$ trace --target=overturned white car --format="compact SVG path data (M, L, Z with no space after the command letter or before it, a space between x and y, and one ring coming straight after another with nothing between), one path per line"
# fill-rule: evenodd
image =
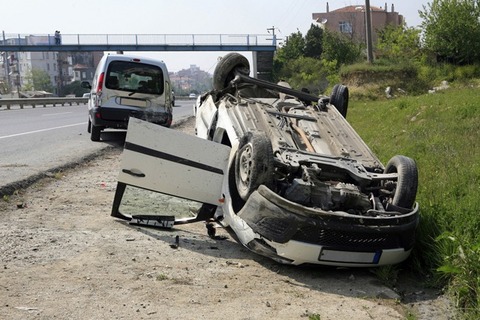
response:
M286 83L274 84L249 77L248 59L234 52L225 56L216 67L214 75L214 90L202 96L196 108L196 137L184 134L136 119L130 120L112 215L139 224L162 227L171 227L175 224L214 218L220 224L233 230L241 243L253 251L286 264L319 264L341 266L375 266L399 263L408 257L414 244L416 228L419 220L418 205L415 201L418 179L416 164L411 158L395 155L384 167L345 119L348 107L348 88L336 84L330 97L318 97L308 93L291 89ZM194 200L190 202L162 199L165 195ZM148 196L140 196L139 192L148 192Z

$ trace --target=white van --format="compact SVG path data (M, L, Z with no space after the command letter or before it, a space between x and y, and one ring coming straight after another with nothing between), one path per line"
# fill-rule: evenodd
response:
M100 141L101 131L107 128L127 129L129 117L137 118L167 127L171 126L173 104L171 84L165 62L149 58L119 54L108 54L103 57L97 67L92 84L86 81L82 82L82 87L91 89L88 103L88 131L91 135L91 141Z

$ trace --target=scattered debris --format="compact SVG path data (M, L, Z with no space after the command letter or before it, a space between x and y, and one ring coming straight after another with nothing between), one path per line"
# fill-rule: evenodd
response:
M24 202L17 202L16 207L17 205L17 209L22 209L27 208L27 204Z
M386 97L390 99L391 98L393 97L393 91L391 87L389 87L391 86L387 87L385 91Z
M212 238L214 238L216 234L216 230L215 226L213 222L210 221L206 223L207 232L209 237Z
M430 94L435 93L438 91L445 90L451 87L449 86L448 81L444 81L446 80L442 81L441 85L433 88L433 89L428 91Z
M226 261L226 264L230 266L236 266L240 268L244 268L246 266L239 262Z
M26 311L38 310L38 308L32 307L15 307L15 309Z
M179 245L179 237L178 234L175 238L175 243L170 245L170 247L174 249L178 249Z
M395 98L394 91L390 86L386 88L385 91L386 96L388 99ZM401 94L406 96L407 92L401 88L397 88L396 91Z
M211 219L209 219L206 223L207 232L209 237L216 240L225 240L228 238L225 236L216 236L216 224L215 220Z

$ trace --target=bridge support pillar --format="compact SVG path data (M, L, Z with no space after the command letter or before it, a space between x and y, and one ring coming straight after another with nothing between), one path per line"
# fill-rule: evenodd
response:
M274 55L274 51L253 51L252 55L253 67L253 73L254 77L259 79L268 81L272 81L273 59Z

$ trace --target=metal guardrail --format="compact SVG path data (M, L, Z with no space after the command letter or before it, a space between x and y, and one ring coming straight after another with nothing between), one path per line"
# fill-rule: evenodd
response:
M54 107L58 105L65 106L66 103L71 106L74 104L78 105L87 103L88 98L78 97L70 97L72 98L64 97L57 97L53 98L8 98L0 99L0 111L5 106L7 111L13 108L11 107L17 107L22 110L26 106L30 106L35 109L38 106L44 106L42 107L50 106ZM189 100L193 103L196 101L193 99L188 96L175 96L175 100Z
M31 106L33 109L37 106L41 106L45 107L48 105L53 105L54 107L58 105L65 106L65 104L69 104L71 106L74 104L78 105L83 104L88 102L88 98L76 97L69 98L65 97L60 98L56 97L54 98L26 98L0 99L0 108L6 106L7 110L10 110L12 106L19 106L21 110L26 106Z

